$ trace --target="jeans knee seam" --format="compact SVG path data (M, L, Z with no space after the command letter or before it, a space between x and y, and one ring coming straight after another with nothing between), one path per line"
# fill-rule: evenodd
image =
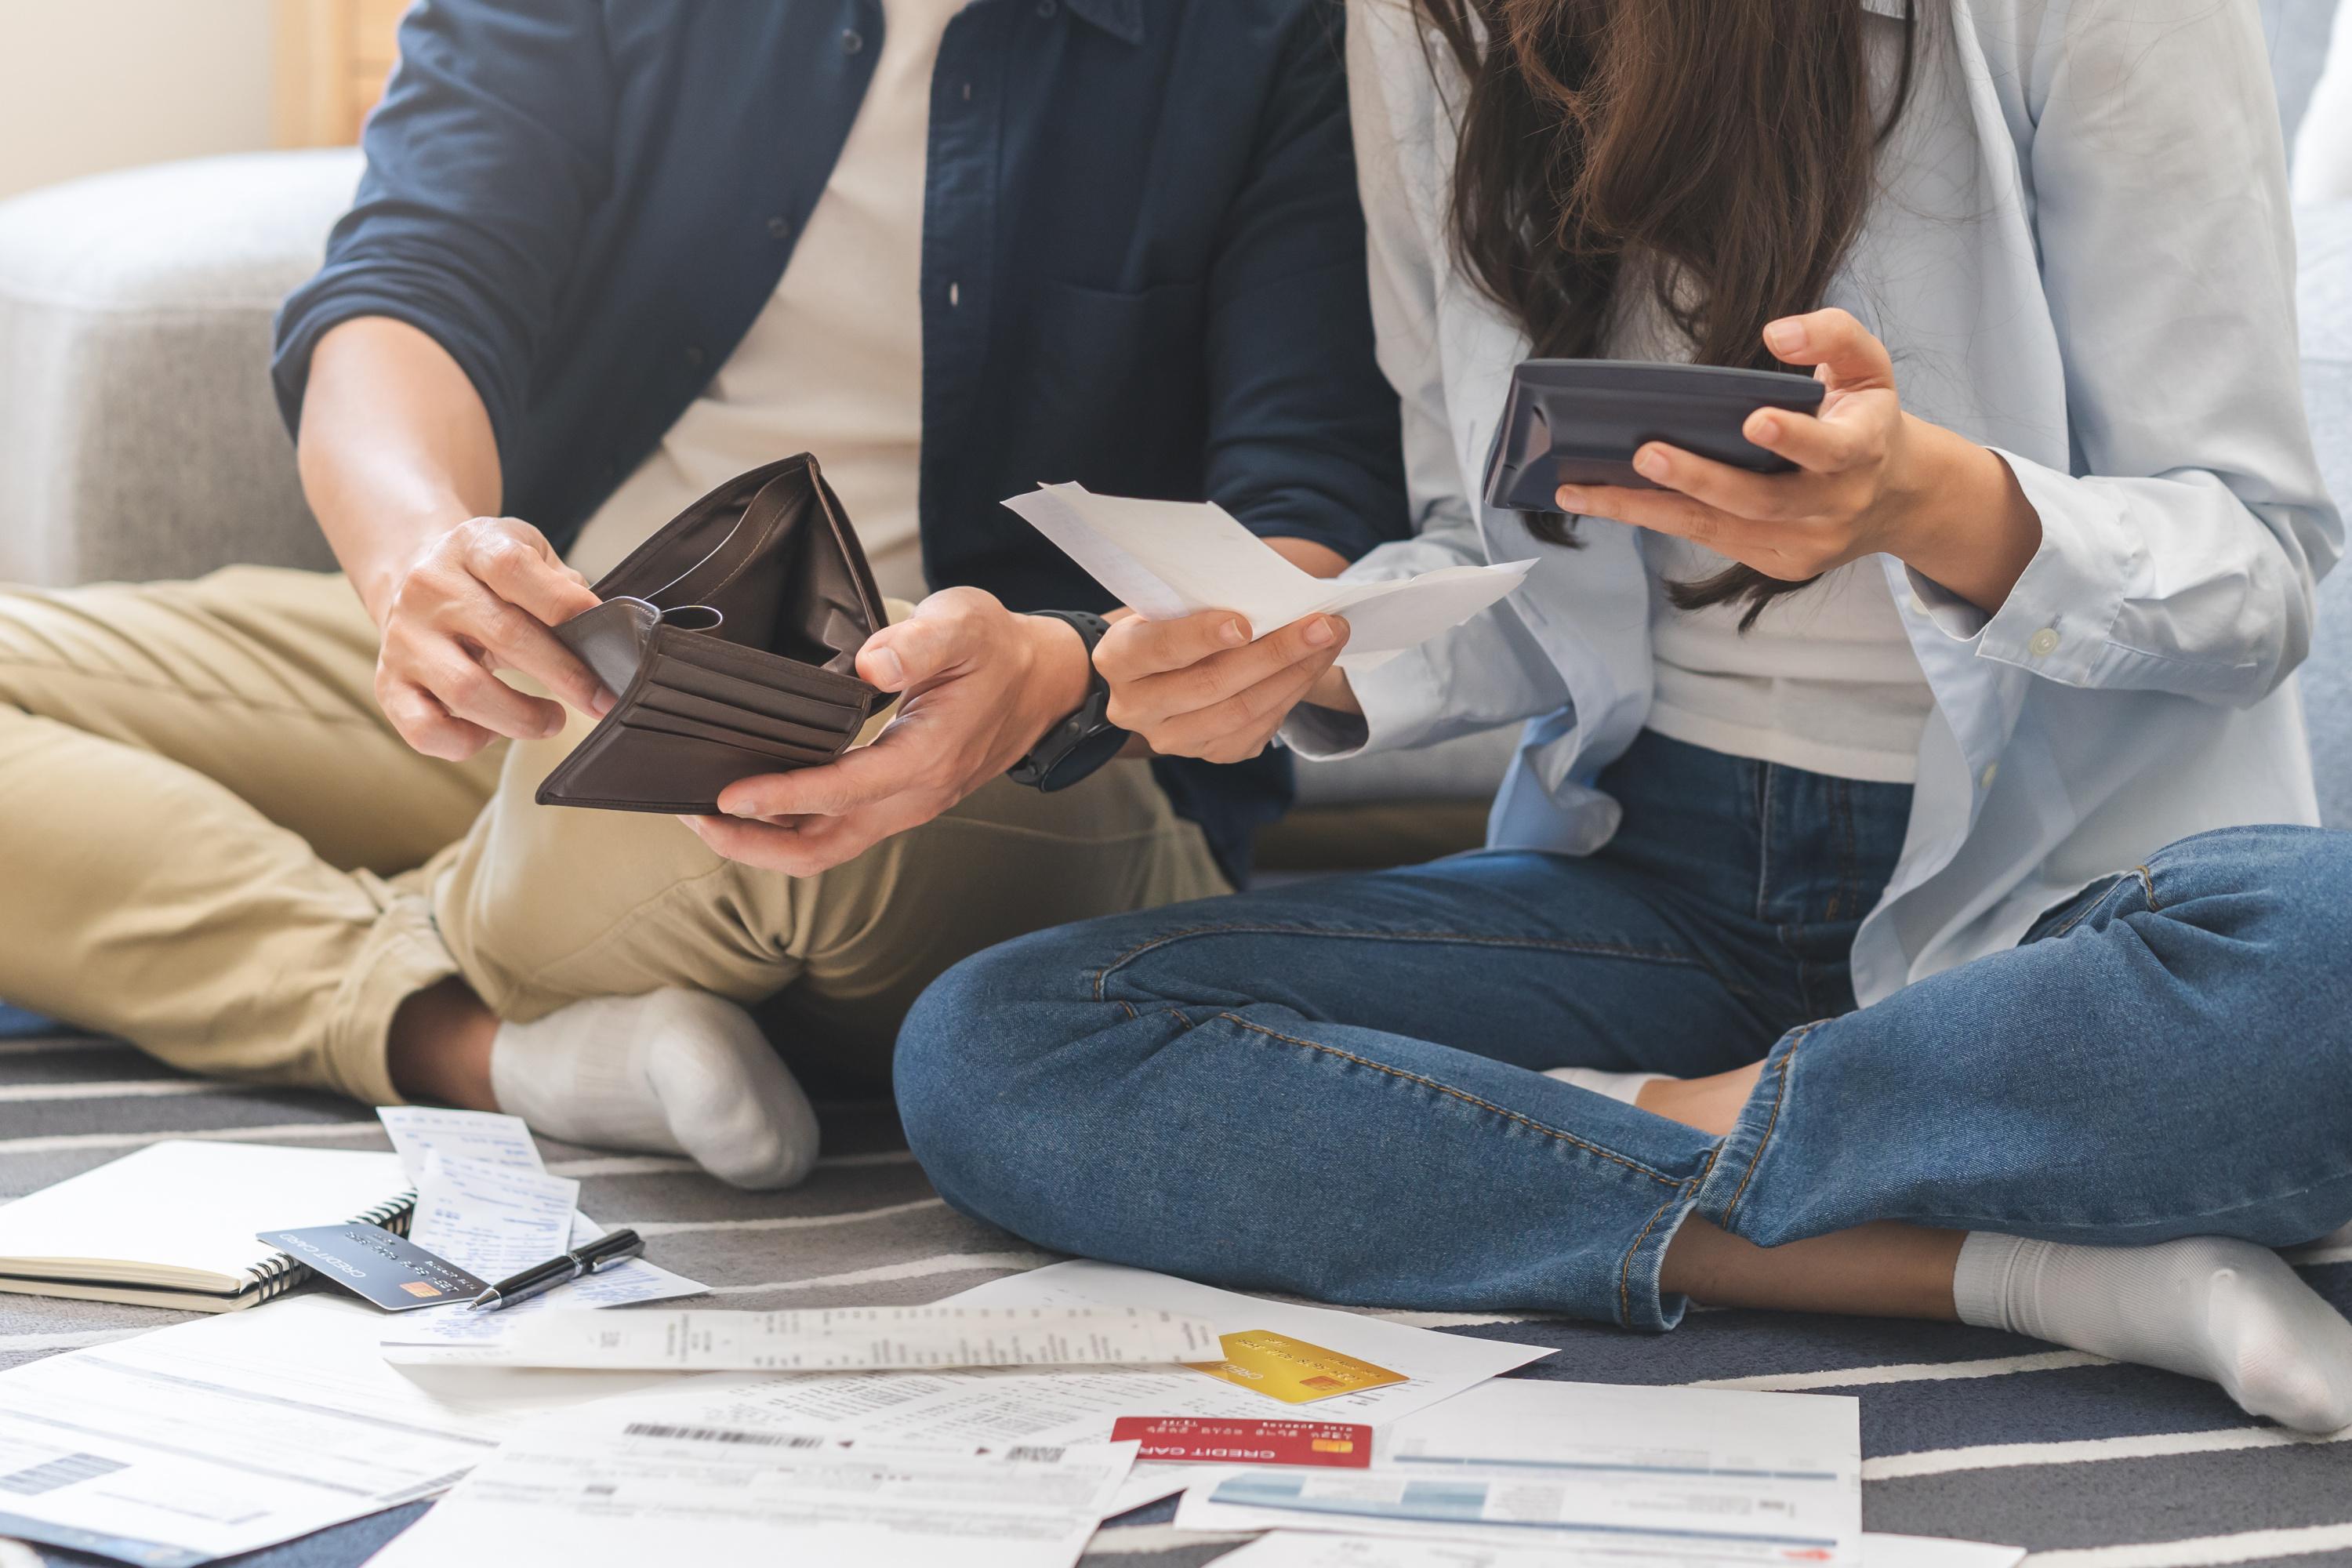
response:
M1441 931L1378 931L1297 925L1226 924L1186 929L1156 936L1112 957L1094 973L1094 1000L1107 1002L1106 986L1110 974L1158 948L1202 936L1239 935L1331 937L1379 942L1436 942L1495 947L1523 947L1550 952L1591 954L1699 969L1708 967L1692 955L1617 943L1526 937L1501 937Z
M1733 1216L1771 1141L1785 1102L1794 1055L1816 1025L1797 1033L1776 1066L1779 1080L1771 1111L1739 1182L1723 1212L1721 1225L1728 1231Z
M1333 1057L1432 1089L1624 1167L1662 1184L1680 1188L1680 1182L1628 1158L1475 1096L1421 1075L1410 1073L1326 1044L1289 1035L1258 1025L1228 1011L1216 1016L1251 1032ZM1177 1017L1184 1016L1171 1008Z
M2049 932L2042 940L2047 941L2061 938L2081 924L2128 883L2119 879L2114 886L2074 912L2063 924ZM2146 868L2139 868L2138 871L2145 888ZM2151 888L2147 889L2152 909L2154 904Z

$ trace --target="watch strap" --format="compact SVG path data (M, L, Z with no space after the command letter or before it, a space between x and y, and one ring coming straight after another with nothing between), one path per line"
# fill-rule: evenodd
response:
M1110 693L1108 681L1092 666L1092 655L1111 625L1104 617L1088 612L1052 610L1034 613L1045 618L1060 620L1079 633L1089 661L1089 685L1087 698L1076 710L1046 732L1034 747L1007 772L1012 782L1049 793L1070 787L1114 759L1126 744L1127 733L1109 722L1106 714Z

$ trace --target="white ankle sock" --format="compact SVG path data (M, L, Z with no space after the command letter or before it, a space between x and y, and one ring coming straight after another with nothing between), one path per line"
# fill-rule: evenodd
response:
M2013 1331L2090 1352L2217 1382L2247 1411L2305 1431L2329 1432L2352 1425L2352 1326L2273 1252L2251 1243L2218 1237L2191 1237L2147 1247L2092 1247L1972 1232L1963 1245L1953 1281L1956 1304L1963 1322Z
M763 1190L790 1186L804 1177L816 1156L819 1129L808 1100L750 1014L719 997L675 988L634 997L598 998L576 1003L534 1023L501 1025L492 1046L491 1083L500 1107L548 1136L593 1146L689 1155L713 1174L739 1187Z
M1544 1071L1543 1076L1569 1083L1629 1104L1633 1104L1640 1090L1646 1084L1670 1076L1653 1072L1620 1073L1584 1068L1561 1068Z

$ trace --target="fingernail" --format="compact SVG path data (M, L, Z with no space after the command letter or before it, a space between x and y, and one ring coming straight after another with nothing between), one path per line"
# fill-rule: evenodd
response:
M1654 448L1645 448L1636 455L1634 465L1637 470L1647 479L1657 479L1664 478L1671 466L1664 455Z
M876 674L876 684L887 689L894 689L903 683L905 677L902 662L894 650L885 647L873 650L869 661Z
M600 719L608 715L617 704L617 698L608 690L600 689L594 696L591 704L592 712Z
M1586 492L1582 488L1574 486L1563 486L1559 489L1555 501L1562 512L1574 512L1582 510L1586 504Z
M1309 621L1302 636L1309 646L1318 647L1328 646L1334 639L1334 628L1327 617L1318 616Z
M1801 322L1792 320L1784 320L1769 325L1765 333L1768 345L1784 358L1805 348L1808 341L1808 333Z
M1229 647L1241 647L1248 641L1248 628L1240 619L1233 618L1225 621L1219 628L1220 640Z
M1772 415L1759 415L1752 422L1751 434L1754 438L1764 440L1778 439L1781 432L1780 421Z

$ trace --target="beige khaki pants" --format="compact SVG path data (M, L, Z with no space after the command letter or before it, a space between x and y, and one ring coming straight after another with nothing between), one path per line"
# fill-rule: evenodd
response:
M585 997L691 986L751 1005L784 992L794 1033L817 1055L883 1060L901 1013L929 981L964 955L1046 925L1227 891L1198 827L1175 816L1142 763L1121 763L1053 797L996 781L946 816L819 877L793 879L720 860L674 818L536 806L537 785L590 726L583 719L558 741L506 745L462 765L418 756L389 728L372 697L376 632L344 579L334 574L239 567L192 583L0 592L0 999L130 1039L175 1067L251 1081L333 1089L372 1104L397 1100L384 1061L391 1018L407 996L458 974L502 1017L525 1022Z

